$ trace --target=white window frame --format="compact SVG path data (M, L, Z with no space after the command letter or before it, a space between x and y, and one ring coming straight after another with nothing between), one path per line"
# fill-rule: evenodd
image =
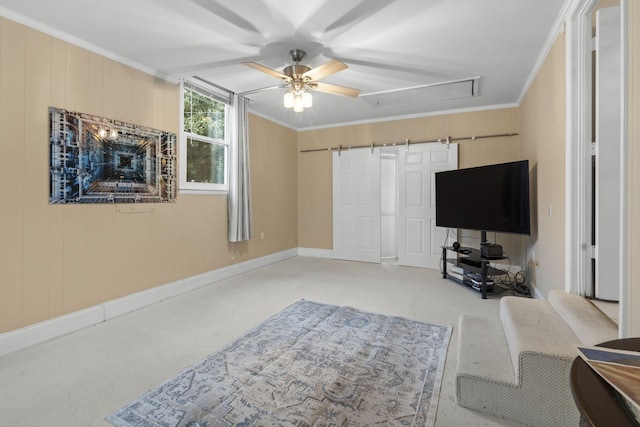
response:
M179 191L183 194L227 194L229 187L228 183L229 175L229 155L231 130L230 125L231 107L231 103L229 99L229 94L223 94L218 88L210 87L203 83L195 83L191 81L180 80L180 130L179 153ZM184 105L185 83L191 90L195 89L202 94L209 96L215 100L226 105L225 112L225 123L224 140L204 136L190 133L185 131L184 114ZM187 143L188 139L194 139L199 141L225 146L225 151L224 184L208 183L188 182L186 177L187 173Z

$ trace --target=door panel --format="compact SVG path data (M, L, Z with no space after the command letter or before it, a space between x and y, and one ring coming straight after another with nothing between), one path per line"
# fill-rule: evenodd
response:
M446 238L446 229L435 226L435 172L456 169L458 162L458 144L452 144L446 145L437 143L410 146L410 151L400 150L398 163L399 185L399 213L398 260L401 265L430 268L439 268L440 257L442 252L440 247Z
M357 261L370 262L380 262L380 218L381 214L380 199L380 150L354 150L333 153L333 213L334 217L333 242L333 247L334 258Z
M381 154L381 258L392 259L397 259L397 234L398 236L397 224L397 154L382 151Z

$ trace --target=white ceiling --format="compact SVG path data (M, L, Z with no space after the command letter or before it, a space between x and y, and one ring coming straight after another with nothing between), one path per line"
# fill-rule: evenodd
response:
M186 0L0 0L0 14L63 39L169 80L197 76L238 93L275 85L279 80L241 64L249 60L279 70L291 63L288 51L294 48L304 49L308 54L301 63L312 68L333 58L342 59L350 68L326 78L324 82L361 89L361 97L353 98L314 92L314 106L299 114L282 106L283 88L249 94L251 111L295 129L302 129L394 117L415 116L444 111L516 105L545 47L565 0ZM478 96L424 91L421 86L479 77ZM391 93L395 105L406 99L409 105L376 108L376 97L367 94Z

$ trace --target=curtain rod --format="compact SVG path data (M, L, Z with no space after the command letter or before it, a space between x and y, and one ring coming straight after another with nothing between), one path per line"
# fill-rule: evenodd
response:
M519 135L516 133L504 133L502 134L484 135L478 136L456 137L452 137L448 136L441 139L422 141L412 141L407 139L403 142L395 143L372 143L369 145L343 146L323 148L319 149L308 149L299 151L302 153L326 151L339 151L360 148L371 148L372 152L375 147L404 146L408 149L410 144L439 143L448 144L453 142L467 140L473 140L489 138L508 137Z
M193 76L194 79L200 80L200 81L227 93L232 96L236 94L236 93L222 86L216 84L208 80L198 76Z

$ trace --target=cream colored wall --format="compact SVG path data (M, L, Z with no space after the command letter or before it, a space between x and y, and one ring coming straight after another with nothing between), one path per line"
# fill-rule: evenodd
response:
M0 181L3 185L0 207L0 333L12 330L136 292L202 273L237 262L297 247L296 133L254 116L250 116L251 162L253 201L254 236L249 243L229 244L226 238L226 196L178 195L176 203L154 204L155 212L118 214L114 205L48 205L48 107L53 106L129 122L177 133L179 125L179 87L6 19L0 17L0 129L3 164L0 170Z
M362 145L401 142L408 138L413 141L441 139L447 136L458 137L477 135L487 135L518 132L518 113L516 108L503 109L444 115L304 131L299 132L298 139L299 150L355 145ZM300 248L332 249L332 153L327 151L298 154L299 206L298 210L299 222L298 234ZM494 138L460 142L459 163L460 168L524 159L520 154L518 144L518 136L503 138ZM514 255L514 262L518 262L521 251L519 242L521 238L508 235L498 234L498 241ZM477 236L477 233L465 232L465 235ZM478 244L477 240L469 240L470 244Z
M532 235L527 244L541 263L532 277L542 295L555 288L564 288L564 75L564 35L559 37L519 109L513 108L296 132L255 116L250 117L251 160L254 236L249 243L229 244L226 240L226 197L217 196L180 195L174 204L157 204L153 213L117 214L113 205L48 206L48 106L53 106L99 115L174 132L178 130L179 89L174 85L0 17L0 130L3 159L0 180L4 185L0 217L0 332L8 331L139 291L242 261L298 246L307 248L332 249L332 222L331 153L299 153L301 149L426 139L520 131L520 137L461 142L460 167L529 158L532 169ZM629 1L630 20L629 57L630 93L629 128L629 285L628 290L630 335L640 335L640 313L632 309L640 289L640 264L631 262L640 249L640 197L634 196L640 186L640 135L638 115L640 88L640 55L633 55L640 43L640 6Z
M627 255L628 267L627 290L626 294L627 306L627 336L640 336L640 263L636 261L640 253L640 53L640 5L638 1L629 0L628 5L629 18L628 23L628 58L629 68L628 72L629 90L628 131L628 219L628 251Z
M565 100L565 34L558 37L534 81L520 105L520 140L522 157L529 159L531 168L532 222L532 233L528 247L528 256L530 260L539 262L537 268L533 262L529 263L530 277L537 291L545 298L550 289L564 289L565 258L564 254L565 242Z
M297 182L297 132L259 117L250 115L251 167L253 226L253 237L251 241L251 249L252 257L265 255L298 246L297 225L298 221L297 210L298 201ZM265 235L261 240L261 233Z

